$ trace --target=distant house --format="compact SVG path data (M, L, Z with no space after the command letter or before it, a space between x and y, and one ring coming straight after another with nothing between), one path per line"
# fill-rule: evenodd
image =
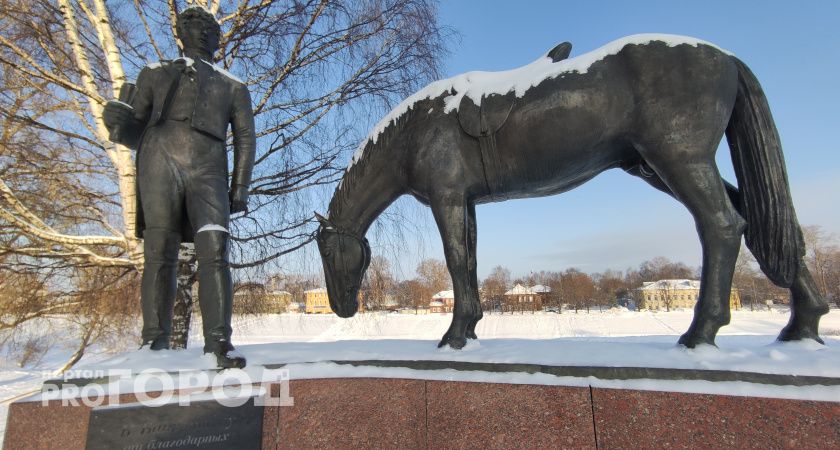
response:
M383 304L384 309L390 312L397 312L399 309L399 305L395 297L391 294L386 294Z
M503 311L534 311L541 310L546 299L551 290L548 286L538 285L531 287L526 287L521 284L517 283L513 288L504 294L503 307Z
M454 308L454 290L445 290L437 293L433 296L429 304L430 311L433 313L451 313Z
M638 295L643 302L644 308L651 310L657 310L677 308L693 308L699 298L700 286L700 281L696 280L680 279L675 279L671 280L660 280L653 282L644 282L642 287L637 289ZM736 288L732 288L730 295L730 308L737 310L741 308L740 296Z
M551 305L550 299L552 291L550 287L543 285L539 285L532 286L531 289L536 295L542 308L545 308Z
M275 314L285 312L292 299L292 294L286 291L267 291L266 286L257 282L243 282L237 283L234 287L234 310L238 313L269 314Z
M266 292L264 298L264 309L271 313L279 313L286 312L289 306L292 302L292 294L287 291L272 291L270 292Z
M547 286L537 284L539 285L532 286L530 289L534 292L539 295L543 295L550 294L551 292L551 288Z
M238 282L234 284L233 291L234 310L238 313L246 313L248 314L263 313L262 305L266 292L265 286L257 282Z
M407 307L401 308L397 311L401 314L421 315L425 315L433 312L431 307L420 306L415 308ZM441 303L442 306L442 302Z
M332 313L326 288L317 288L304 291L305 314L327 314Z
M286 308L286 312L291 313L300 313L304 312L305 308L305 306L297 302L289 302L289 303Z
M333 312L329 303L329 299L326 288L316 288L304 291L304 297L305 313L310 314L329 314ZM362 294L360 291L358 299L359 306L357 312L364 312L364 303Z

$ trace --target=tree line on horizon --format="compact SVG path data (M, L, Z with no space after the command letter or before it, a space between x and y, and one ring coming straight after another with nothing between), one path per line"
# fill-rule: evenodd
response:
M689 267L682 262L673 262L663 256L642 262L638 267L620 271L610 269L596 273L586 273L577 268L569 268L562 272L541 270L533 271L526 275L514 277L509 269L503 266L495 266L483 280L479 280L482 308L487 313L506 311L511 312L533 312L533 304L515 310L504 306L504 295L518 284L528 288L538 285L547 286L551 290L543 296L539 309L549 309L561 313L564 307L588 312L591 308L616 306L619 299L632 297L634 289L641 287L643 281L666 279L692 279L697 277L698 269ZM391 265L385 257L377 256L372 259L370 268L362 286L367 310L373 311L400 308L415 308L428 307L433 295L453 287L445 264L442 260L427 259L420 262L416 271L416 277L405 280L397 280L390 269Z
M560 312L566 307L575 311L617 306L621 300L632 299L639 308L645 308L644 299L638 293L644 282L683 279L700 280L700 269L660 256L640 263L638 267L622 270L608 269L601 272L588 273L576 268L569 268L564 271L537 270L521 276L513 276L508 268L500 265L493 268L483 280L479 280L483 311L491 313L511 309L502 307L504 294L518 284L528 288L537 285L546 286L552 291L545 295L540 308ZM398 280L388 259L383 256L374 256L362 286L367 310L373 311L400 308L418 308L428 306L434 294L451 288L452 284L445 264L442 260L427 259L420 262L412 279ZM807 250L805 260L821 292L829 302L840 308L840 237L822 231L820 227L810 226L803 229ZM738 289L742 307L751 310L764 308L769 299L775 304L788 304L789 291L775 285L761 272L749 251L743 245L735 267L733 289ZM528 304L521 312L533 311Z

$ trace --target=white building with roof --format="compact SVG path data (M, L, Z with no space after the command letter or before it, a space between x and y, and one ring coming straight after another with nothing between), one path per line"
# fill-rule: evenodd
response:
M700 288L700 281L696 280L682 279L667 279L651 282L643 282L643 286L637 289L639 299L642 300L645 309L652 310L659 310L663 309L668 310L676 308L693 308L699 298ZM730 296L730 309L740 309L741 306L739 292L733 287Z
M451 313L454 308L454 290L445 290L439 292L432 296L432 298L429 304L430 312L435 313Z
M549 287L542 285L536 285L531 287L527 287L517 283L513 288L504 293L503 311L535 311L542 310L545 297L552 291Z
M552 292L550 287L543 285L538 285L532 286L530 289L534 292L538 294L549 294Z

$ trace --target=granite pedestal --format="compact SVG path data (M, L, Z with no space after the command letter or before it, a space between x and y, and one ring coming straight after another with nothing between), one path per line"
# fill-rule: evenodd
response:
M293 400L294 406L255 406L252 400L240 413L252 418L259 417L259 427L235 414L228 420L213 400L194 399L189 406L168 405L158 413L194 418L191 424L164 426L166 440L159 435L121 447L135 449L176 448L206 449L211 448L374 448L673 448L840 448L840 401L812 401L571 386L379 378L294 379L288 382L288 394ZM97 426L97 415L108 414L107 406L63 405L59 399L46 403L23 400L10 405L4 449L74 449L97 448L91 442L91 427ZM246 447L214 442L201 436L224 436L224 430L213 428L212 421L195 419L215 414L228 422L228 429L251 427L247 433L259 433ZM134 393L120 396L120 408L141 407ZM271 386L272 398L280 397L280 384ZM156 411L145 410L142 417L155 417Z

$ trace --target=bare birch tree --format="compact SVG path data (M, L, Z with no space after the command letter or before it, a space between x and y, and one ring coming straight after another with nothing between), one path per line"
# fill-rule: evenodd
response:
M563 301L573 307L576 314L579 309L586 309L587 313L589 312L594 298L597 292L595 284L589 275L574 268L569 268L562 274L561 278Z
M502 266L496 266L491 271L489 275L483 280L482 287L485 301L481 308L487 313L491 313L497 310L501 310L505 293L511 285L511 274L510 270Z
M426 290L425 296L430 302L432 296L443 290L452 289L452 284L450 275L447 268L446 264L443 260L433 259L426 259L419 262L416 270L419 280L423 285Z
M396 281L393 275L390 262L383 256L379 255L372 258L369 267L362 284L365 295L366 310L373 311L385 310L389 307L388 300L393 298L395 291Z
M601 273L592 275L597 287L597 296L599 309L603 305L609 307L616 305L620 292L625 292L632 287L627 285L622 274L614 270L607 270Z

